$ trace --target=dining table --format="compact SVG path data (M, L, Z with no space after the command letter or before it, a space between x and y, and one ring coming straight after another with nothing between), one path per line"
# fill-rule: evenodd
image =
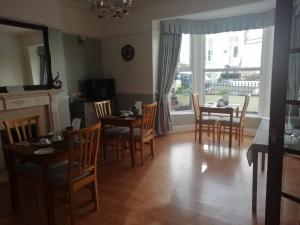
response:
M53 194L51 182L51 167L60 162L62 162L68 159L68 141L61 141L50 145L41 147L31 143L25 142L26 143L11 144L5 145L1 148L3 148L6 165L9 175L10 192L11 196L12 208L13 212L17 214L20 212L19 192L17 182L16 165L16 161L24 161L29 163L33 163L41 167L42 175L42 181L44 192L45 206L47 221L47 225L54 225L55 221L53 201ZM48 148L52 148L53 152L46 154L36 154L36 151L47 147Z
M259 152L262 155L261 160L261 170L264 171L265 167L265 154L268 154L269 150L269 136L270 118L266 117L262 117L260 125L252 142L247 151L247 158L249 166L253 165L252 188L252 212L256 214L257 206L257 190L258 160L258 156ZM284 137L284 148L285 148L284 152L288 154L300 155L300 141L299 130L295 128L294 132L298 135L296 138L293 132L293 129L289 131L290 130L286 129Z
M131 162L131 166L134 167L135 165L135 158L136 148L135 143L134 128L140 128L142 127L142 123L143 121L141 116L131 116L127 117L113 116L105 116L107 117L102 117L101 120L102 125L103 133L105 132L105 128L110 126L114 126L127 127L129 128L130 142L129 140L130 146Z
M233 147L232 146L232 131L233 115L235 112L235 116L238 117L239 115L239 109L240 105L238 104L229 104L221 106L220 106L216 103L205 103L207 104L200 105L200 116L201 114L200 120L200 124L202 119L202 114L203 112L208 114L209 115L213 114L224 115L229 115L229 124L230 122L229 131L229 148ZM201 134L200 137L201 139Z

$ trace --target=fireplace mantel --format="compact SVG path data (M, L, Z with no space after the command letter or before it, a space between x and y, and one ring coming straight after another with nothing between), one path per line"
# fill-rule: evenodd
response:
M60 130L59 118L57 96L62 91L57 89L51 89L49 90L29 91L10 93L0 93L0 111L7 111L27 108L39 106L49 106L50 118L50 125L52 130Z
M39 114L44 118L43 125L47 127L48 131L46 129L45 132L61 130L59 114L58 103L58 95L63 91L56 89L52 89L48 90L28 91L21 92L7 93L0 93L0 130L4 128L2 124L3 120L19 118L26 117L22 114L26 111L28 115L28 111L32 114L36 115L38 113L38 109L43 108L43 115ZM7 172L5 168L3 157L3 153L1 147L1 136L0 139L0 183L7 180Z

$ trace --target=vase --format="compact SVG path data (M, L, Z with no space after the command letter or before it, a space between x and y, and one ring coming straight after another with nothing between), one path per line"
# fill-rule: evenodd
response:
M227 105L229 102L229 95L228 94L224 94L222 97L223 99L225 104Z

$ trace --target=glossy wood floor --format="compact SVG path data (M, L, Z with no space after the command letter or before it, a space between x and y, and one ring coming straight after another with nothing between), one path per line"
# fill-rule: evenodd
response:
M213 146L210 139L206 137L203 146L193 140L193 133L177 133L156 139L157 156L154 161L150 157L146 157L144 166L138 166L131 169L129 160L123 163L117 162L110 154L110 160L101 163L100 170L100 211L92 211L93 207L91 204L79 209L78 214L78 224L85 225L192 225L200 224L207 225L245 225L264 224L264 219L266 172L259 171L258 178L258 212L256 217L252 215L251 210L252 168L248 165L246 157L246 150L251 142L252 138L245 138L243 145L239 149L234 141L232 150L228 150L226 142L221 143L220 147ZM22 215L18 217L14 216L11 212L8 184L0 184L0 225L36 224L47 224L43 215L38 216L35 212L33 198L29 191L23 190L22 195ZM300 196L300 160L286 156L285 164L284 189ZM300 220L300 207L294 203L284 200L282 205L282 224L293 225L298 225ZM56 202L56 221L58 225L70 224L67 205ZM90 196L89 190L82 190L77 196L77 204L82 205Z

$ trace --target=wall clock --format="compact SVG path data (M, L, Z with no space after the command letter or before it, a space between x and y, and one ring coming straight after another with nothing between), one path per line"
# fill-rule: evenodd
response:
M126 45L122 48L121 52L122 58L127 61L131 61L134 57L134 48L130 45Z

